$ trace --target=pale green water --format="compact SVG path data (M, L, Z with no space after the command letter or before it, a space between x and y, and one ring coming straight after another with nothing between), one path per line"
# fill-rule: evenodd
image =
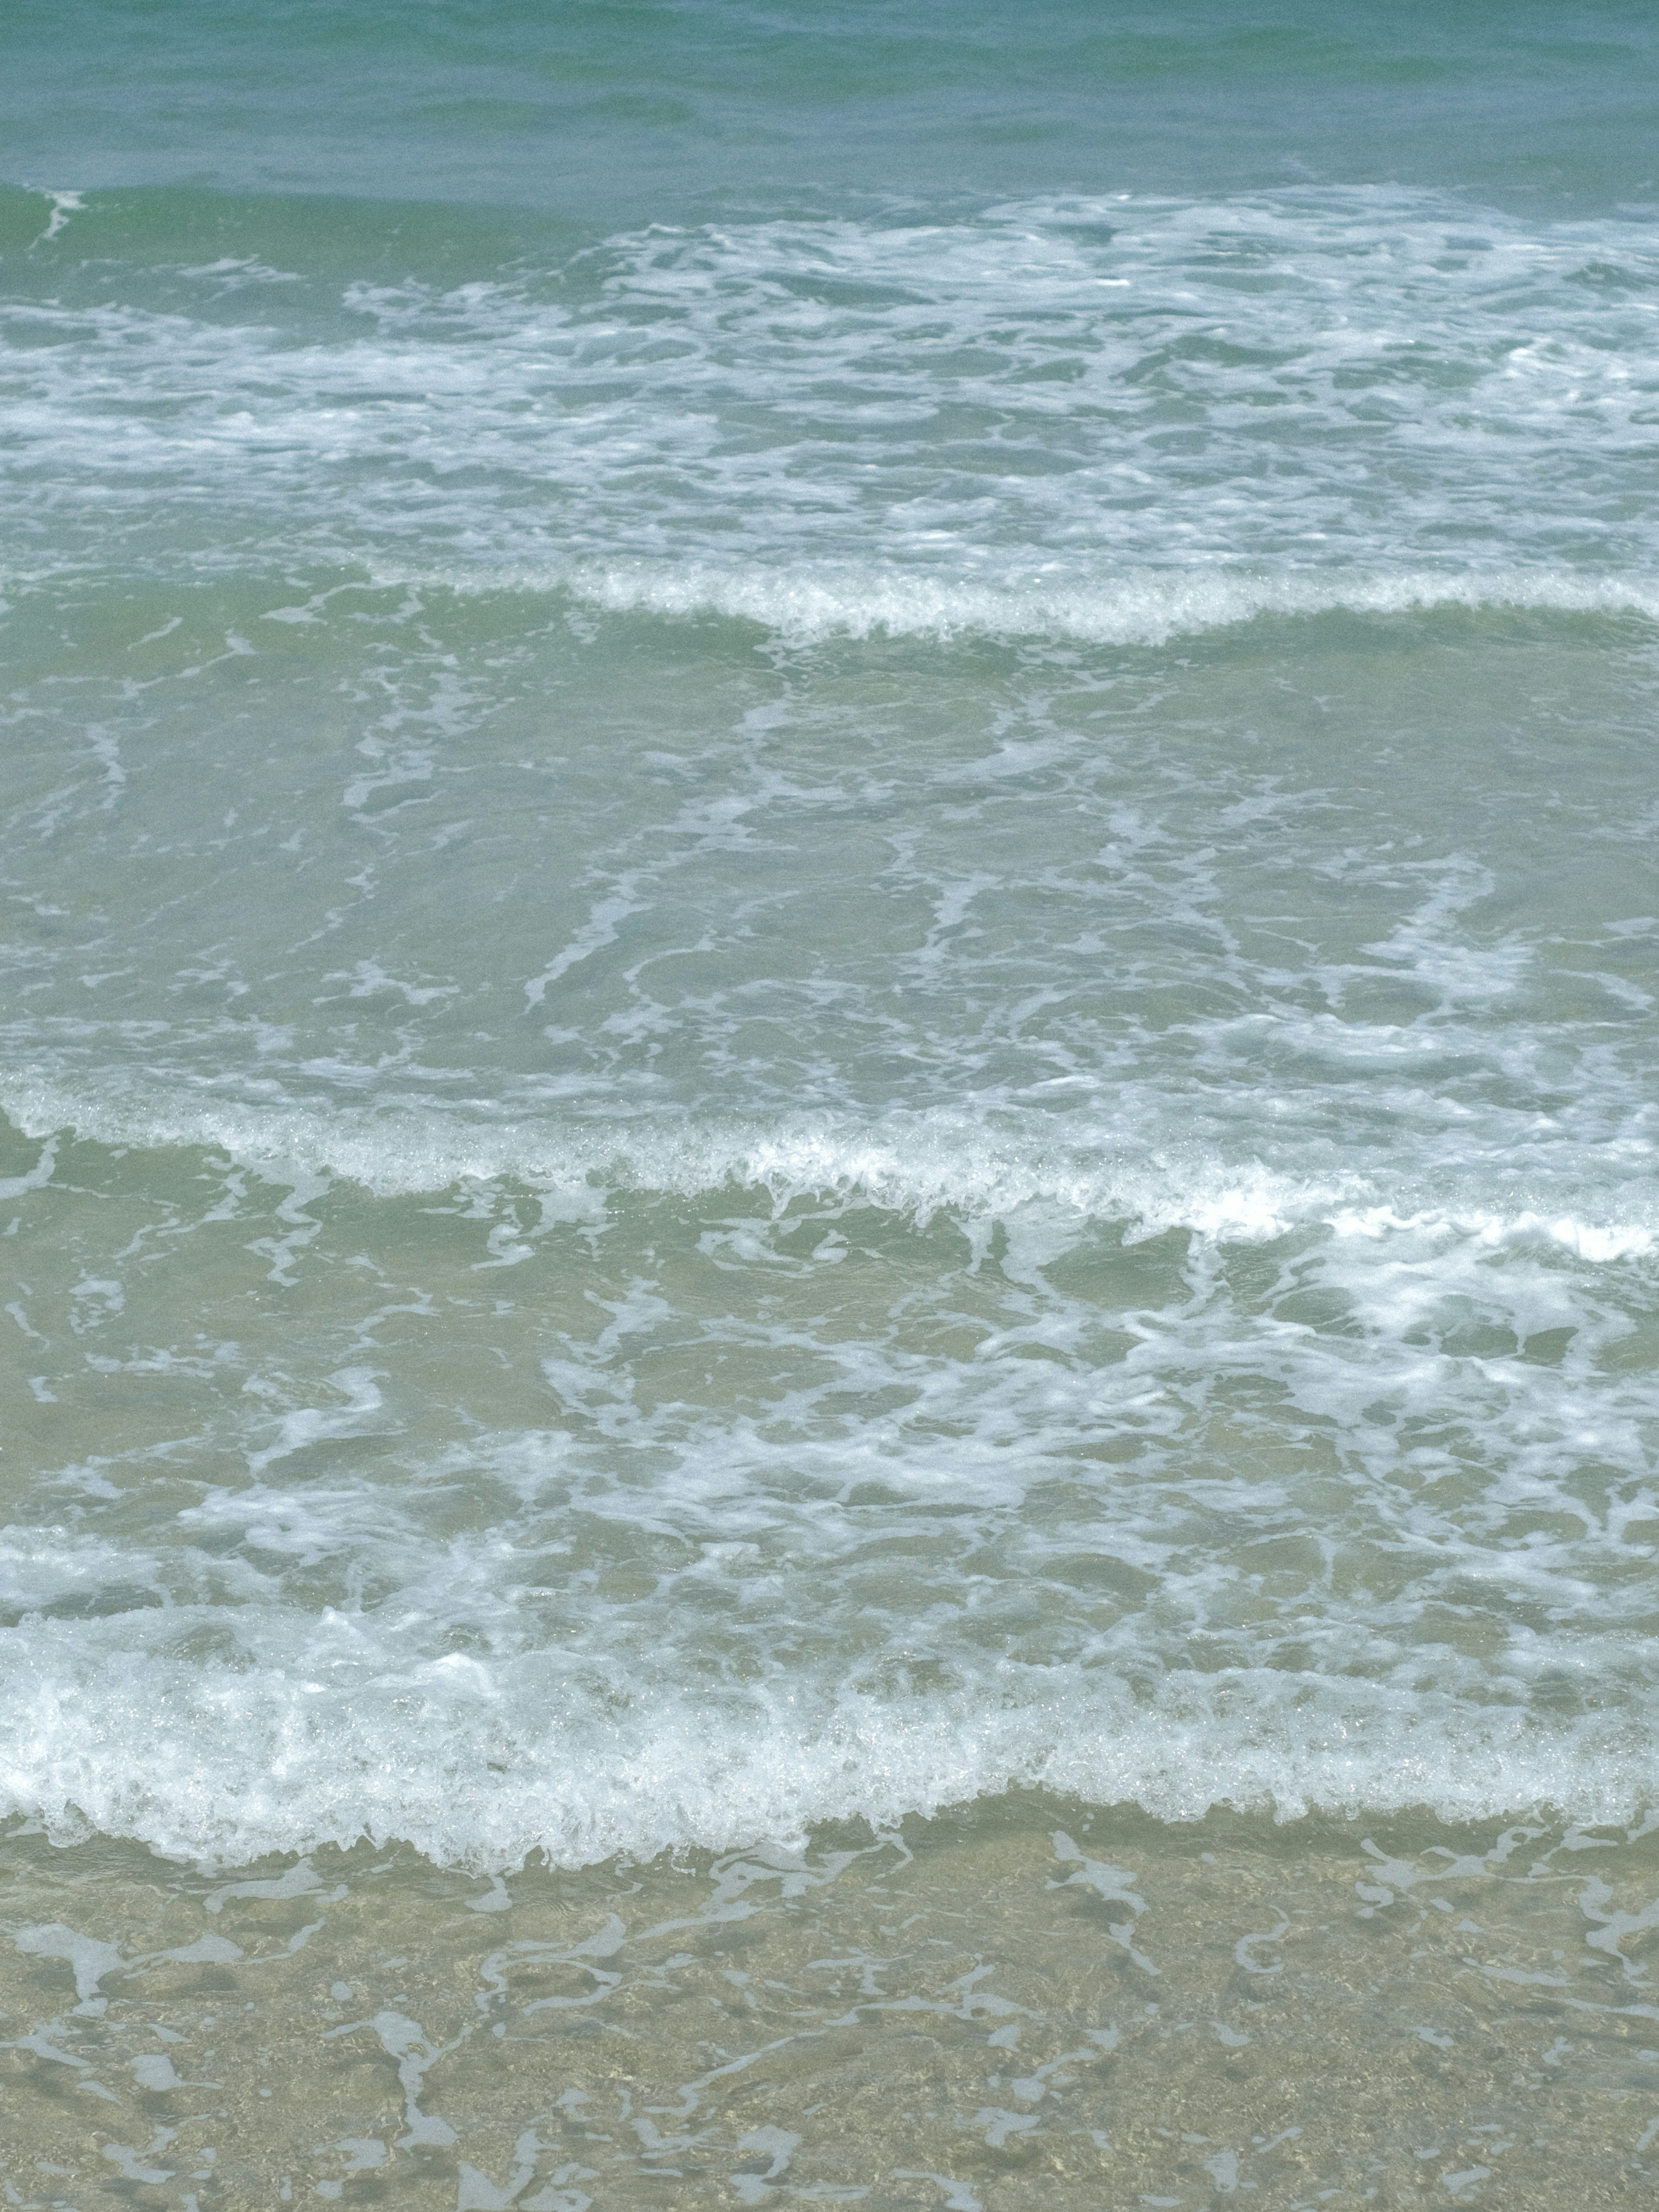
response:
M1649 2187L1648 1832L1655 1741L1654 684L1652 27L1640 12L1402 14L746 11L24 9L9 20L3 261L5 745L0 1802L9 1813L0 2168L17 2203L586 2204L1036 2204L1619 2202Z
M1652 1840L1623 1850L1527 1824L1422 1838L1299 1826L1269 1844L1257 1824L1218 1818L1185 1831L1018 1796L892 1835L831 1830L807 1852L769 1847L669 1866L477 1881L436 1872L405 1850L331 1855L216 1881L170 1870L130 1846L9 1844L7 1890L25 1925L3 1987L13 2016L57 2014L0 2058L19 2196L35 2201L301 2203L321 2200L575 2212L591 2204L857 2202L919 2207L1225 2203L1620 2204L1644 2197L1659 2100L1654 2008L1644 1998ZM86 1941L87 1923L119 1919L126 1951Z

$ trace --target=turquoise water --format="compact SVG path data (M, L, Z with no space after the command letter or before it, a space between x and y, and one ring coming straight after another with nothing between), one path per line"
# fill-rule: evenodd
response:
M432 2204L643 2203L671 2169L637 2098L714 2095L697 2008L862 1958L868 2010L955 2021L905 2114L832 2070L708 2124L678 2179L724 2203L861 2191L875 2203L1004 2205L1372 2197L1546 2204L1649 2186L1644 1955L1656 1728L1655 701L1659 592L1656 26L1646 11L783 7L19 7L0 33L4 895L0 1781L15 1964L0 2110L28 2170L187 2207L392 2191ZM164 1961L176 2051L228 2005L268 2007L283 2095L240 2052L232 2152L188 2166L142 2009ZM1253 1976L1283 1974L1282 2064L1325 2052L1389 2085L1346 2131L1251 2073ZM904 1879L928 1944L1028 1977L1007 2012L871 1965L885 1884ZM464 2025L502 2047L441 2124L431 2100ZM592 2022L639 2060L548 2082ZM1176 1986L1209 2064L1165 2078ZM269 1929L224 1934L257 1898L324 1918ZM359 2002L381 2084L339 2071ZM1484 2025L1441 2014L1467 1976L1484 1976ZM770 1964L715 1966L737 1919ZM614 2098L631 2165L584 2110Z
M1561 8L1470 0L1453 12L1408 0L1385 11L1335 5L1042 6L1015 15L999 0L950 7L564 4L222 6L216 0L48 6L24 0L9 14L5 131L15 181L126 187L140 184L512 207L600 228L710 212L710 202L774 216L807 195L939 204L1018 191L1230 191L1315 181L1421 185L1599 212L1654 191L1654 22L1640 4Z

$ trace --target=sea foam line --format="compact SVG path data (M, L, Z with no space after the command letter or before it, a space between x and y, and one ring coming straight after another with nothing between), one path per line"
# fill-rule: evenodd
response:
M726 1192L765 1192L775 1213L802 1199L866 1205L926 1224L941 1212L984 1224L1035 1206L1082 1221L1123 1222L1144 1237L1180 1228L1215 1241L1261 1242L1321 1224L1345 1239L1458 1237L1486 1245L1553 1245L1592 1265L1643 1259L1659 1249L1659 1229L1650 1218L1593 1219L1571 1210L1524 1207L1516 1212L1457 1199L1404 1209L1360 1174L1291 1176L1263 1163L1162 1148L1091 1120L1011 1110L994 1120L945 1109L894 1110L871 1119L828 1115L771 1122L463 1121L432 1110L262 1104L188 1092L155 1098L129 1091L92 1100L46 1082L0 1079L0 1105L18 1129L46 1147L34 1169L5 1186L17 1197L51 1181L56 1144L70 1133L104 1146L220 1152L279 1187L344 1179L385 1200L437 1193L469 1182L518 1182L581 1212L598 1212L609 1195L631 1192L696 1201Z
M507 567L426 579L467 590L561 590L599 611L680 618L714 616L754 623L793 643L840 637L1051 639L1130 647L1158 647L1175 638L1261 621L1339 614L1395 615L1450 611L1547 612L1659 620L1659 579L1634 574L1587 574L1564 568L1368 571L1355 569L1246 574L1220 569L1133 569L1097 577L1044 571L984 580L872 564L728 567L701 561L614 560L543 568Z
M1058 568L978 578L881 563L779 561L764 566L621 556L577 562L489 559L441 566L372 556L356 568L316 574L308 597L264 611L266 621L315 622L331 599L362 590L564 599L598 613L680 621L714 617L756 626L789 646L886 638L938 641L1073 642L1157 648L1182 637L1261 623L1342 616L1529 613L1659 623L1659 578L1636 573L1587 573L1562 568L1368 570L1355 567L1246 573L1225 568L1128 568L1092 576ZM60 584L128 586L130 575L82 556L0 570L0 592L17 598ZM240 562L196 553L174 580L180 586L222 584L242 574Z
M409 1842L435 1863L498 1872L538 1853L560 1867L798 1837L822 1824L862 1818L878 1829L1025 1787L1106 1805L1135 1803L1160 1820L1194 1821L1217 1806L1291 1820L1312 1812L1384 1814L1425 1807L1448 1821L1474 1820L1548 1808L1582 1821L1629 1823L1652 1801L1655 1741L1639 1716L1613 1711L1550 1723L1514 1705L1473 1705L1428 1692L1407 1697L1384 1684L1253 1668L1167 1675L1149 1704L1103 1670L1014 1668L972 1691L896 1703L804 1685L770 1708L762 1697L690 1699L667 1690L602 1709L575 1690L557 1655L523 1653L504 1671L459 1655L349 1682L312 1680L305 1649L277 1651L290 1665L234 1670L143 1648L145 1626L119 1620L33 1623L0 1639L9 1729L0 1756L0 1814L25 1814L64 1840L94 1829L212 1867L335 1844Z
M247 1102L187 1091L155 1097L133 1090L89 1098L52 1083L0 1079L0 1105L23 1134L48 1142L67 1131L100 1144L154 1150L181 1146L222 1152L276 1181L340 1176L385 1198L440 1192L463 1182L514 1179L557 1194L635 1191L692 1200L726 1190L765 1190L780 1210L796 1197L855 1198L924 1222L943 1208L989 1218L1044 1201L1080 1217L1181 1221L1212 1234L1274 1235L1315 1208L1363 1197L1364 1187L1350 1177L1323 1185L1279 1177L1258 1164L1170 1160L1098 1125L1079 1131L1036 1113L1010 1114L1000 1124L943 1109L896 1110L870 1120L827 1115L780 1121L555 1122L534 1119L471 1122L419 1108L368 1109ZM39 1166L17 1188L41 1180Z

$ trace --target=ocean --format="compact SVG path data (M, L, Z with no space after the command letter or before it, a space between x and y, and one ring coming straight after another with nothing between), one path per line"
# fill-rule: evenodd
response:
M14 0L0 33L0 2183L9 2206L225 2212L324 2201L470 2212L840 2204L962 2212L1468 2205L1531 2212L1647 2202L1659 2185L1659 16L1642 6L1076 0Z

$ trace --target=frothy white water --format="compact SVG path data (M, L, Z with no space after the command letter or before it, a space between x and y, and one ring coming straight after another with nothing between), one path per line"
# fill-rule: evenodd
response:
M1001 581L875 565L725 568L711 562L635 562L532 569L507 567L484 576L376 568L376 577L483 590L562 592L608 613L641 611L674 618L712 615L758 624L791 643L841 636L1049 638L1108 645L1148 647L1258 620L1311 617L1327 614L1393 615L1453 610L1540 612L1659 619L1659 575L1592 575L1564 568L1508 567L1371 571L1327 568L1252 575L1214 568L1146 570L1086 578L1058 568L1052 574L1012 575Z
M1311 1811L1382 1813L1423 1807L1453 1822L1542 1808L1587 1822L1630 1822L1652 1801L1652 1730L1629 1715L1600 1715L1553 1728L1512 1707L1470 1705L1431 1690L1261 1670L1166 1677L1148 1698L1103 1674L1006 1668L978 1693L895 1705L781 1686L744 1700L595 1695L565 1662L533 1654L494 1665L458 1653L387 1675L362 1665L357 1625L331 1617L277 1632L288 1665L228 1669L166 1656L166 1644L214 1622L174 1620L154 1650L135 1650L130 1628L106 1638L43 1624L17 1639L3 1671L9 1725L0 1766L0 1808L40 1818L65 1839L94 1826L181 1858L234 1865L268 1852L405 1839L437 1861L495 1871L538 1851L560 1866L798 1837L817 1824L861 1817L880 1829L1018 1786L1040 1786L1105 1805L1135 1802L1162 1820L1189 1820L1219 1805L1294 1819Z
M814 1139L752 1144L744 1164L788 1183L688 1182L681 1192L487 1184L375 1200L318 1178L284 1198L213 1152L186 1154L140 1206L161 1233L112 1248L133 1219L120 1169L156 1176L156 1147L107 1159L64 1139L64 1181L24 1168L18 1201L80 1222L52 1286L38 1239L15 1334L44 1406L78 1405L80 1456L42 1470L26 1523L0 1535L0 1682L14 1719L0 1779L15 1808L209 1858L401 1835L440 1858L501 1866L538 1848L562 1862L750 1840L856 1814L882 1823L1026 1783L1188 1819L1213 1802L1277 1811L1428 1806L1453 1819L1550 1804L1581 1819L1631 1818L1649 1786L1653 1680L1648 1396L1638 1361L1650 1243L1556 1219L1332 1208L1299 1220L1212 1217L1191 1240L1122 1238L1033 1177L989 1231L997 1189L922 1178L871 1205L867 1155ZM500 1427L509 1392L537 1426ZM93 1446L97 1407L125 1416Z
M1552 1243L1592 1264L1645 1256L1659 1243L1652 1197L1621 1190L1618 1212L1583 1211L1609 1192L1581 1190L1579 1212L1482 1204L1477 1178L1437 1202L1415 1205L1389 1182L1389 1170L1359 1168L1330 1176L1293 1175L1255 1159L1207 1157L1190 1146L1166 1152L1094 1115L899 1109L872 1120L816 1113L777 1121L550 1122L477 1120L428 1109L246 1103L233 1098L136 1091L88 1097L52 1084L17 1078L0 1082L0 1102L17 1128L46 1144L36 1170L14 1181L16 1193L51 1180L53 1140L69 1130L105 1146L205 1149L289 1184L339 1176L384 1199L444 1192L461 1184L513 1180L581 1212L602 1209L606 1193L659 1193L690 1201L725 1192L764 1192L775 1212L810 1198L870 1205L925 1225L940 1210L984 1224L1036 1207L1076 1220L1129 1224L1143 1236L1179 1228L1213 1240L1254 1242L1281 1237L1299 1225L1323 1225L1348 1238L1445 1235L1493 1248L1510 1242Z
M11 1715L0 1802L209 1857L397 1834L473 1864L732 1842L857 1813L878 1822L1028 1782L1182 1817L1212 1803L1631 1814L1651 1771L1654 1269L1650 635L1576 617L1659 618L1659 544L1644 483L1651 241L1636 225L1532 226L1417 195L1275 194L1225 207L1035 202L944 224L769 223L616 238L562 269L376 289L228 256L106 274L60 258L102 218L94 203L38 257L57 289L15 304L9 484L45 567L104 564L115 580L19 605L4 800L12 909L0 1238L17 1285L5 1298L0 1686ZM769 643L882 635L1034 639L1037 651L774 653ZM1272 617L1272 651L1102 654ZM1538 609L1568 619L1362 624L1304 617ZM765 634L597 619L603 611L756 623Z
M458 286L313 283L240 258L156 267L112 297L107 271L9 306L8 501L63 557L104 560L122 547L179 574L236 564L252 534L275 559L410 558L475 578L526 563L572 574L601 603L741 614L791 632L991 629L1139 643L1272 610L1517 603L1652 613L1659 544L1648 509L1626 495L1652 400L1651 233L1634 220L1530 225L1454 198L1378 188L1291 191L1209 204L1115 198L1011 203L958 222L763 222L619 235L554 271L493 273Z

